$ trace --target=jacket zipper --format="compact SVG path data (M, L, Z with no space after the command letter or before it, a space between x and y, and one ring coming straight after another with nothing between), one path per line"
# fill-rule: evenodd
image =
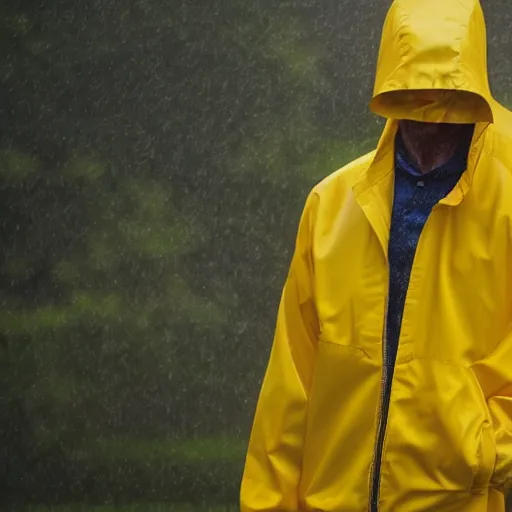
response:
M379 493L380 483L380 475L383 445L388 415L390 398L389 372L388 371L389 367L387 359L387 330L388 308L388 297L386 297L385 311L384 316L383 339L382 354L383 360L380 399L378 412L379 418L374 450L370 481L369 498L369 512L378 512Z
M368 512L378 512L378 508L380 493L381 467L383 448L388 417L391 392L391 386L393 377L395 361L390 365L387 359L387 332L389 289L389 281L388 283L388 294L385 305L382 355L383 359L380 399L378 412L379 418L370 476L369 503ZM438 203L432 208L419 237L413 262L410 273L412 275L418 247L419 247L422 235L432 215L433 211L437 209Z

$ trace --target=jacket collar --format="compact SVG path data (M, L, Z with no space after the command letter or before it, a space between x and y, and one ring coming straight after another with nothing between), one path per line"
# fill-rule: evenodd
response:
M394 180L394 155L395 139L398 128L398 120L388 120L378 144L374 157L369 166L361 175L359 180L354 184L353 189L356 200L364 212L378 237L387 259L387 249L389 241L389 235L393 200ZM461 203L470 189L484 146L487 136L489 123L477 123L474 132L469 151L467 168L454 188L439 204L450 206L455 206Z

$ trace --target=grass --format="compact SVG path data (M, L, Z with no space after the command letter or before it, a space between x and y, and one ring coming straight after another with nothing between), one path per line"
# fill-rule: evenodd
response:
M150 504L138 503L140 504L118 505L108 505L96 506L76 504L53 506L32 505L10 508L8 512L235 512L239 507L231 506L215 506L211 507L205 506L196 506L184 504Z
M74 452L74 459L90 459L136 461L144 460L148 462L153 461L194 462L203 462L223 460L239 461L243 459L246 450L247 442L239 440L215 438L211 439L155 440L139 440L131 438L121 439L110 439L88 441L82 448Z
M169 439L104 438L88 440L66 454L66 458L42 459L23 480L14 477L4 485L10 490L11 508L0 508L2 511L29 512L235 512L244 457L247 442L229 438Z

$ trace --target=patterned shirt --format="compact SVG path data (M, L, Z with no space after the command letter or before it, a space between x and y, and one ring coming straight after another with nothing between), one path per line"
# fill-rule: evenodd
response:
M394 366L397 353L404 307L414 257L421 233L433 207L453 189L466 169L468 152L475 125L468 125L467 138L450 160L441 166L425 174L420 173L412 162L405 148L400 132L396 135L395 148L395 184L388 253L390 275L389 279L388 308L386 330L386 364L391 371Z

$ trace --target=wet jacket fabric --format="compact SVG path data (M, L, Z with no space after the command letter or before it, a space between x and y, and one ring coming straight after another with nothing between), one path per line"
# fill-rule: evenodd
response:
M375 151L338 170L316 186L309 195L299 225L295 249L280 304L274 342L258 401L241 488L241 512L269 511L382 512L504 512L503 492L512 482L512 115L492 98L487 81L485 28L482 11L477 0L395 0L385 21L371 110L389 119ZM384 366L389 285L388 250L395 179L394 152L398 118L435 122L476 123L466 169L454 188L432 208L417 245L405 301L396 360L391 377ZM417 94L417 90L434 90L440 94ZM376 470L376 454L381 454L381 467Z

